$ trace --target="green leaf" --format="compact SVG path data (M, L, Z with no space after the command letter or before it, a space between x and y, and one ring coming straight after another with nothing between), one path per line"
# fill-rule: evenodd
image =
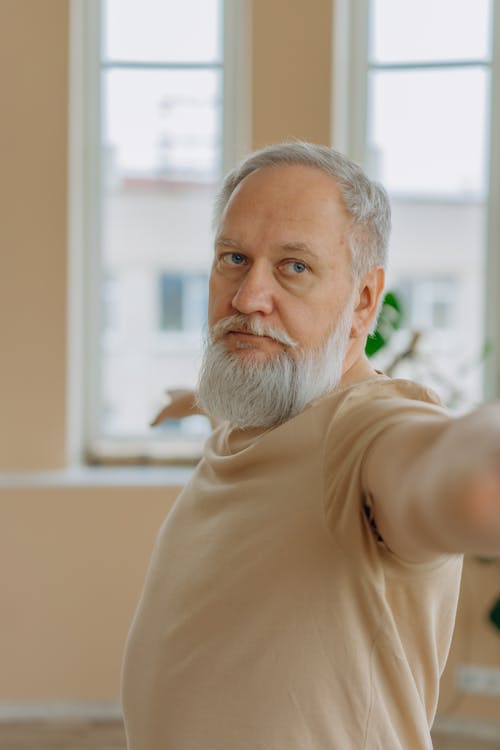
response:
M496 628L500 631L500 598L498 598L496 602L492 608L489 613L489 619Z
M394 332L401 327L403 319L403 314L401 302L395 293L388 291L383 300L375 332L369 336L366 343L365 352L369 358L372 356L386 345L390 340Z

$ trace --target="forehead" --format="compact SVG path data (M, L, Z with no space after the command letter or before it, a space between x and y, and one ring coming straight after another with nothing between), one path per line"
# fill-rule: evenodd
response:
M350 218L345 208L339 188L334 178L317 168L304 165L280 165L258 169L242 180L232 194L221 216L220 229L224 231L243 222L252 222L258 227L260 222L268 226L286 226L300 228L305 231L324 230L332 232L345 230Z

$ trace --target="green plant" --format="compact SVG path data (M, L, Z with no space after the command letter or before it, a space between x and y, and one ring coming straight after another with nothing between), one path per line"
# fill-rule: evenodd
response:
M384 296L375 332L368 337L366 344L365 351L368 357L371 357L387 345L396 330L401 329L403 318L403 311L401 302L398 297L394 292L390 291Z

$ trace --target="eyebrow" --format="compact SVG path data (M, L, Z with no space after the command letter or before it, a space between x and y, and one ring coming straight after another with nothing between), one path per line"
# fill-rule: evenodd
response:
M279 246L280 249L294 252L298 252L311 258L311 259L318 260L318 256L306 243L300 242L288 242ZM215 244L216 246L220 245L230 247L242 252L246 252L244 246L232 239L222 236L216 238Z
M242 245L236 241L229 238L222 236L218 236L215 241L215 245L222 245L234 248L239 250L243 250Z
M286 243L281 246L284 249L292 251L297 251L303 255L306 255L313 259L318 260L318 256L306 243L300 242L289 242L291 243Z

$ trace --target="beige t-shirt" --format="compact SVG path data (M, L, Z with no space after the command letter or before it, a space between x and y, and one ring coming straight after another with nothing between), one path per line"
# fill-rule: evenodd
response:
M361 480L363 461L373 440L390 425L423 414L447 418L429 391L409 382L381 378L337 390L282 425L268 430L242 431L223 425L214 432L192 480L183 490L159 534L143 593L129 636L124 663L122 695L129 750L419 750L432 747L429 728L435 715L439 681L448 653L455 618L462 557L450 556L425 564L406 563L393 555L377 537L366 515Z

